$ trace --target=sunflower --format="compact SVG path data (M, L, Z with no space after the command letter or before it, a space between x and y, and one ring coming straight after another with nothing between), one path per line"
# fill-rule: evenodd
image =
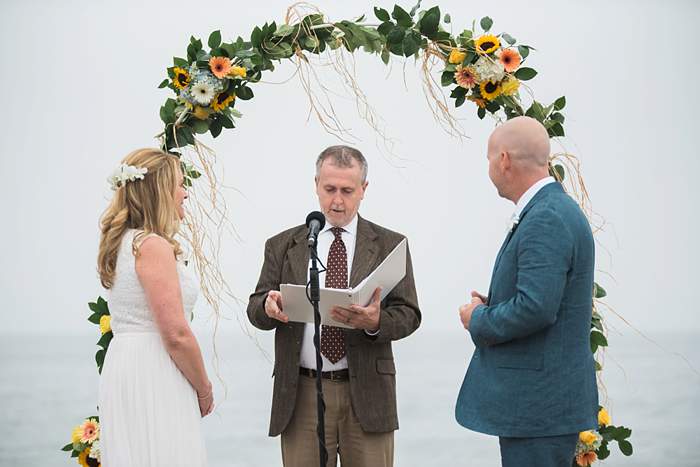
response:
M185 69L178 67L174 67L173 72L174 74L173 83L178 89L182 89L186 88L189 84L191 79L189 73Z
M479 88L482 97L489 101L491 101L497 97L502 93L502 89L500 83L491 81L485 81L480 84Z
M497 36L489 34L479 37L475 42L475 48L477 53L484 55L489 54L495 51L500 47L500 42Z
M467 54L463 52L456 48L453 48L450 53L448 58L448 62L452 64L459 64L463 63L464 59L465 59Z
M218 78L221 79L225 78L231 69L231 62L229 58L225 57L212 57L209 61L209 65L212 73Z
M486 106L486 102L484 99L477 97L473 95L471 95L467 97L468 100L473 102L480 108L485 108Z
M100 462L96 459L89 457L90 452L90 448L88 447L79 454L78 459L78 464L83 467L100 467Z
M232 66L228 74L229 77L236 77L245 78L247 74L247 69L244 67L236 66Z
M513 76L509 75L501 84L501 88L502 94L508 96L513 95L517 93L520 86L520 81Z
M478 80L478 76L474 67L470 66L465 67L459 66L455 72L454 76L456 81L458 85L466 89L470 89L474 87Z
M111 316L109 315L104 315L100 317L99 325L100 329L100 330L103 335L110 331L111 331Z
M516 50L512 49L503 49L499 55L499 61L503 66L506 72L511 73L517 69L520 65L522 60L520 54Z
M100 429L99 424L95 418L91 418L86 420L80 427L82 431L82 436L80 441L85 444L94 442L95 440L99 438L99 433Z
M217 95L211 104L211 108L215 111L219 112L223 110L228 107L230 103L234 101L235 95L224 92Z

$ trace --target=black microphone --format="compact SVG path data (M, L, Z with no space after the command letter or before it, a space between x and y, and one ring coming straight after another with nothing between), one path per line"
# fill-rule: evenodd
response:
M321 212L317 211L313 211L307 216L306 221L306 226L308 227L309 231L307 239L307 243L309 247L315 246L319 232L324 228L325 224L325 216Z

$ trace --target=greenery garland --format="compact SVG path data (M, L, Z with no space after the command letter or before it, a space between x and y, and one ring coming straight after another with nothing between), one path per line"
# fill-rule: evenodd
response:
M562 112L567 102L563 95L547 106L533 98L528 108L523 105L520 92L524 83L538 75L535 69L524 66L534 48L523 44L507 33L492 34L493 19L485 17L479 21L480 31L476 29L476 22L456 35L446 31L444 25L451 24L450 14L442 15L439 6L420 11L420 2L409 11L396 4L391 13L380 7L373 8L379 25L365 24L365 17L328 23L322 13L307 14L294 24L267 23L254 27L247 41L240 37L230 42L222 41L220 30L209 34L206 50L200 39L191 36L185 58L175 57L159 87L172 89L175 98L168 98L159 111L165 129L160 135L162 150L179 155L178 149L197 145L196 135L208 133L216 139L224 129L235 129L235 120L243 116L235 107L237 100L249 100L255 97L252 86L260 81L264 72L271 72L282 59L308 60L305 54L321 55L328 50L344 49L352 54L359 49L378 56L388 65L392 55L427 60L436 58L441 65L440 85L449 89L456 109L468 101L474 104L478 118L482 119L488 114L499 120L525 115L536 119L543 124L551 138L563 137L565 118ZM581 432L572 466L587 466L610 455L609 443L615 441L623 454L629 457L633 453L630 428L612 425L607 409L599 407L597 430ZM89 457L99 444L99 418L90 417L73 430L72 441L63 448L84 465L99 465L99 458ZM100 373L112 335L107 302L100 297L89 305L92 312L89 321L100 326L102 332L95 358ZM607 294L598 283L594 283L590 341L591 351L596 358L596 371L603 370L598 355L608 344L602 318L594 305ZM182 161L187 185L201 175L193 166ZM550 173L562 183L567 172L562 164L552 163Z

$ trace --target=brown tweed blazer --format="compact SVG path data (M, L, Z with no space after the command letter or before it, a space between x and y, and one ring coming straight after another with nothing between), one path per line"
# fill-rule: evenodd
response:
M421 318L414 281L410 252L407 252L407 266L406 275L381 303L380 330L378 337L370 337L362 330L345 330L352 407L364 431L369 432L386 432L398 429L394 362L391 342L408 336L419 327ZM281 283L306 284L309 258L306 242L307 228L303 224L285 231L267 240L263 266L255 292L250 296L247 311L250 322L259 329L268 330L275 329L275 349L274 384L269 435L276 436L282 433L288 424L294 412L299 376L299 360L305 324L293 322L286 324L267 317L264 311L264 302L269 290L279 290ZM405 237L359 217L356 243L350 280L350 287L357 286L393 249Z

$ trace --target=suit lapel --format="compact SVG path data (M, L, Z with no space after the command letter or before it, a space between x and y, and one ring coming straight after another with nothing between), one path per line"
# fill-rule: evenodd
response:
M307 283L307 274L309 266L309 250L306 241L306 233L303 229L293 240L294 244L288 251L287 258L289 263L294 285L295 284L303 285Z
M551 183L542 187L528 203L523 210L520 215L518 223L514 225L507 235L497 255L492 272L488 296L489 304L492 292L494 279L503 253L511 240L515 234L518 227L523 221L524 217L535 204L546 197L551 191L562 190L560 183L557 182Z
M357 235L353 257L351 275L349 279L349 287L354 287L358 284L371 272L371 268L375 265L379 255L376 243L377 235L370 223L358 215Z

